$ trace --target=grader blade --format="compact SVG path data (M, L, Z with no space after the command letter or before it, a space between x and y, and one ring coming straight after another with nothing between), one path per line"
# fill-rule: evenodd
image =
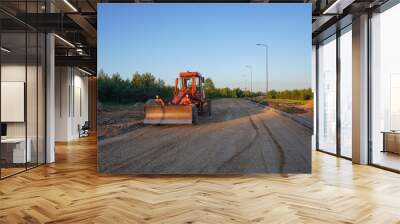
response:
M194 110L198 111L191 105L167 105L163 106L159 105L145 105L145 113L144 124L190 124L194 123L193 116Z

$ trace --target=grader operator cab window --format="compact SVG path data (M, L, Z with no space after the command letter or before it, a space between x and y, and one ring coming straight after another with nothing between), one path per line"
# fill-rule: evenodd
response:
M195 77L195 84L197 88L200 88L201 86L200 78L199 77ZM188 87L191 88L192 84L192 79L190 78L188 78L188 82L186 83L188 83Z
M180 78L181 80L179 83L179 89L182 89L182 85L183 83L183 88L190 88L188 89L192 88L192 78L190 77L183 77L185 78ZM195 78L195 83L196 87L200 88L201 83L198 77Z
M192 88L192 79L190 78L186 78L185 81L186 81L186 85L188 88Z

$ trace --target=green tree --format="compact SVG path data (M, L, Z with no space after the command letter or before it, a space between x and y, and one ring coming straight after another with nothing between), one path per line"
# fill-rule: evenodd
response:
M204 87L206 94L207 97L212 98L216 97L217 94L215 86L213 82L210 78L206 78L204 82Z
M268 91L267 98L272 99L276 99L278 95L277 91L275 90L270 90L272 91Z

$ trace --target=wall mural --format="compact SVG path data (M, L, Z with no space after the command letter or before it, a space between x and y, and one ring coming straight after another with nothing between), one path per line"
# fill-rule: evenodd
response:
M103 173L124 174L228 174L275 173L311 173L311 145L313 110L313 94L311 90L311 4L98 4L98 171Z

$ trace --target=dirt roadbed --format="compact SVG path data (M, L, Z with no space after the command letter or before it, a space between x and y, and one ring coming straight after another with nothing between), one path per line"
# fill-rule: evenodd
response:
M97 133L99 139L116 136L133 130L139 127L141 127L144 116L144 103L137 103L133 105L100 105L98 109L98 117L97 121L99 126Z
M266 107L244 99L218 99L213 101L213 111L211 117L204 116L200 117L198 125L167 125L159 126L143 125L131 130L127 129L115 135L110 135L99 139L98 150L99 171L107 173L132 174L230 174L253 173L302 173L311 171L311 134L310 130L290 119Z

